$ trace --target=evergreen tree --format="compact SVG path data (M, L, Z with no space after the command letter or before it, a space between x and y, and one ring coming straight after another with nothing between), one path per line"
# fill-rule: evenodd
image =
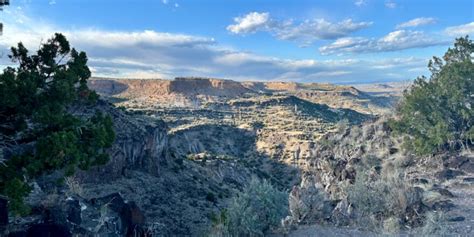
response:
M449 48L442 59L435 56L430 62L428 66L431 72L431 78L420 77L416 80L409 90L405 91L404 96L398 110L398 118L392 122L392 129L406 134L405 146L419 154L432 154L438 151L446 150L469 149L473 145L474 135L474 67L472 58L474 51L474 43L467 37L457 38L453 48Z
M15 68L8 67L0 75L0 153L3 160L0 164L0 193L8 197L11 209L18 214L24 214L28 213L28 208L23 202L23 198L29 194L30 190L29 182L37 177L58 170L64 171L65 176L72 175L77 167L84 170L94 165L106 164L108 157L104 149L111 146L115 137L111 118L98 112L93 117L77 116L70 111L73 106L93 106L99 97L95 92L88 89L86 80L92 75L87 65L87 57L85 53L71 49L68 41L63 35L58 33L52 38L42 45L36 54L31 55L21 42L11 49L10 59L19 66Z

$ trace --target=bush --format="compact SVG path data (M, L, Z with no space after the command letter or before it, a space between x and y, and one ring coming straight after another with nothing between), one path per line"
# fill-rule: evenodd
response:
M384 229L393 233L397 231L396 227L402 224L415 225L420 222L416 213L420 211L421 196L417 189L407 185L400 171L396 170L393 165L387 165L383 168L390 167L389 170L384 171L379 175L373 169L365 170L359 170L355 181L353 185L349 186L347 190L349 202L353 204L357 214L356 222L363 225L369 229L376 230Z
M449 232L447 226L447 221L443 213L441 212L431 212L427 214L425 218L425 222L423 226L414 230L412 234L418 236L450 236L454 234L450 233Z
M287 215L288 201L288 197L286 193L278 190L265 180L261 181L254 177L249 184L244 189L244 190L231 199L229 207L213 220L214 224L211 235L216 236L263 236L265 232L279 226L281 219Z
M419 154L432 154L438 151L464 148L467 149L474 144L474 98L471 94L474 89L474 66L471 55L474 51L474 44L467 36L463 38L457 38L453 48L447 51L442 59L435 57L429 62L429 68L432 74L429 80L423 76L416 79L410 89L405 92L398 110L398 118L391 122L391 128L406 135L405 147Z

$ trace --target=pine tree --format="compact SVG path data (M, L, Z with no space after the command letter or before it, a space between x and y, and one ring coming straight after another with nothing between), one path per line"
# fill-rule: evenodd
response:
M37 177L58 170L62 171L67 176L72 175L77 168L84 170L92 166L104 164L108 161L108 157L104 149L111 146L115 137L111 118L98 112L94 116L87 118L75 115L69 110L73 106L93 106L99 97L95 92L88 89L86 80L92 75L87 65L87 57L85 53L71 49L68 40L61 34L56 33L52 38L42 45L36 54L31 55L21 42L11 49L10 59L19 66L15 68L7 67L0 75L0 152L4 160L0 164L0 193L8 197L11 209L17 214L24 214L28 213L28 208L23 202L24 197L28 195L30 191L29 183Z
M431 72L431 78L420 77L416 80L409 90L405 91L404 96L398 110L398 119L391 124L394 130L406 134L405 146L419 154L432 154L438 151L448 150L469 149L473 145L474 135L474 67L472 57L474 50L474 43L467 37L457 38L453 48L448 49L443 58L433 57L428 66Z

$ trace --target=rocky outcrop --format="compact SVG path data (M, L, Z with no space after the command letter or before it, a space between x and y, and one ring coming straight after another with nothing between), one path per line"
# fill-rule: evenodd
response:
M65 180L64 185L56 182L62 175L58 172L38 179L32 185L34 189L27 201L32 207L32 214L18 222L10 223L5 233L28 233L36 228L50 228L52 232L58 227L72 234L82 236L160 236L183 235L199 236L206 234L211 224L211 217L227 206L228 199L241 189L255 176L268 179L283 190L296 183L296 171L256 153L255 150L252 131L232 127L205 125L170 133L165 123L158 118L130 114L116 108L107 102L100 101L95 106L70 108L77 115L90 118L97 110L112 117L116 133L116 140L109 150L110 160L106 165L79 172ZM39 225L43 223L48 223L47 227Z
M116 138L114 144L108 151L111 158L109 162L103 166L93 168L86 172L79 172L75 177L82 182L97 182L112 181L122 177L126 170L139 170L153 174L158 175L161 165L166 163L169 156L167 149L167 144L168 140L167 133L167 128L164 122L160 120L147 121L146 119L134 118L115 108L107 102L103 101L99 101L97 105L92 108L87 108L75 111L83 116L89 116L98 111L111 116L114 122L114 126L116 133Z
M226 125L217 125L203 124L176 131L170 134L169 143L176 153L184 156L191 154L207 153L216 155L236 157L244 157L248 154L253 154L257 153L254 149L255 143L255 134L251 131Z
M220 102L230 99L246 96L256 96L264 94L286 94L314 102L328 105L333 108L340 108L353 109L365 113L380 113L386 111L387 107L391 106L394 99L385 97L376 97L362 92L351 86L344 86L316 83L276 82L256 82L248 81L240 82L229 80L209 78L179 77L173 80L151 79L116 79L94 78L88 81L89 87L97 91L98 93L107 97L113 102L135 108L172 107L199 107L207 103Z
M251 91L244 87L243 87L241 83L235 81L229 80L216 79L202 78L177 78L169 83L170 92L179 93L187 95L202 95L211 96L234 97L239 96L251 92Z
M0 196L0 230L7 225L8 225L9 221L8 216L8 211L7 206L8 200Z
M358 125L341 129L337 132L328 134L315 144L310 157L304 160L305 164L301 165L304 170L301 183L293 188L289 198L291 215L285 219L285 224L289 226L294 225L328 223L335 225L344 225L361 224L358 220L362 217L366 218L374 215L387 222L392 221L415 228L425 223L424 215L430 211L438 211L449 212L456 208L452 200L454 196L445 185L442 185L444 180L450 180L463 175L463 172L455 167L466 167L470 160L459 156L455 159L443 158L450 154L439 154L434 157L415 157L401 149L401 139L393 135L384 118ZM365 223L367 228L371 223ZM384 223L379 223L383 227Z

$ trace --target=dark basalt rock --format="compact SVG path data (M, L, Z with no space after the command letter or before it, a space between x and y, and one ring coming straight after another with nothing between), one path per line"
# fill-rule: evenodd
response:
M468 173L474 174L474 161L471 161L467 162L460 166L460 170L461 170Z
M463 182L468 183L474 183L474 177L467 177L463 179Z
M113 215L117 215L121 221L116 223L120 225L120 232L126 236L145 236L146 231L144 229L146 222L144 213L140 209L134 201L126 202L119 193L114 193L104 197L92 199L90 202L93 205L98 207L105 206L116 214L110 214Z
M8 200L4 198L0 197L0 229L3 226L8 225L8 209L7 204L8 206Z
M454 194L453 194L447 189L439 187L433 187L431 190L435 191L439 193L444 196L449 197L455 197Z
M28 237L72 237L72 235L70 231L66 226L57 224L36 224L29 228L24 236ZM12 235L15 236L22 236L24 235Z
M444 169L444 170L437 172L435 175L438 179L443 180L449 180L455 178L460 175L462 175L465 173L463 172L458 170L448 169Z
M453 222L460 222L465 220L465 217L461 216L455 216L457 217L452 217L448 219L448 221Z
M118 213L122 212L123 208L124 208L125 202L121 195L118 193L113 193L111 194L103 197L91 199L90 203L94 205L101 206L107 205L111 210Z
M450 168L455 169L459 168L465 164L469 162L469 158L464 156L450 156L446 158L445 158L443 162L443 166L447 168Z
M123 229L126 230L126 236L146 236L146 232L144 231L143 227L145 224L145 217L143 213L136 204L135 202L128 202L124 207L122 211L120 216L122 221Z
M66 204L67 220L71 223L75 224L76 225L80 225L82 220L81 215L81 207L78 200L67 200Z
M27 231L17 231L15 232L10 233L6 236L9 237L26 237L27 235Z
M395 148L394 149L393 147L389 149L389 154L392 155L399 152L399 149Z
M442 200L433 204L432 209L437 210L447 211L451 210L456 206L449 200Z
M424 178L420 178L416 177L418 178L413 178L411 181L411 183L416 184L427 184L430 182L426 179Z

